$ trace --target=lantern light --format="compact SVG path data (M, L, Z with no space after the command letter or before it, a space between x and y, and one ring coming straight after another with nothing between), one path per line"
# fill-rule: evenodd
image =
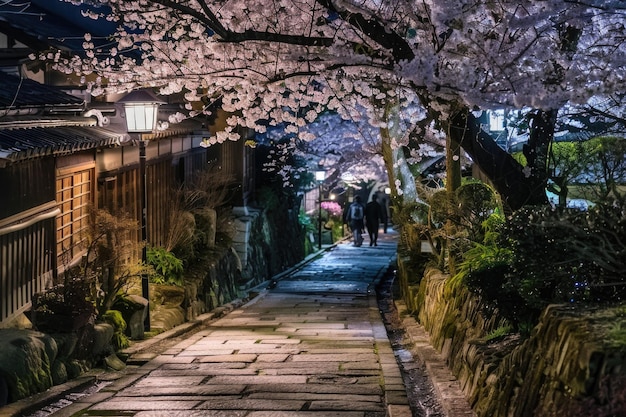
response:
M131 92L118 101L124 106L126 125L128 133L150 133L155 131L158 118L158 111L159 105L166 103L148 90L137 90Z

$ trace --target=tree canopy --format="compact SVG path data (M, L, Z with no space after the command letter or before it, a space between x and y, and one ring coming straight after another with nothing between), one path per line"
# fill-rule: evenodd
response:
M83 53L70 55L58 54L53 57L58 69L80 76L93 94L145 87L157 88L161 94L183 94L191 117L218 105L234 115L229 119L230 127L216 136L216 142L236 138L235 125L242 125L263 133L271 125L288 124L287 131L306 141L313 137L305 127L325 111L335 111L347 120L367 120L372 126L393 131L392 139L402 146L409 133L418 138L442 131L451 135L492 180L502 179L496 187L507 196L519 193L521 197L509 201L514 208L533 200L534 188L546 183L540 172L545 161L545 142L551 140L558 110L564 106L586 105L589 112L603 109L592 104L613 100L622 101L626 73L625 4L619 0L551 1L509 0L498 1L434 0L276 0L268 1L220 0L96 0L86 1L66 0L78 4L91 4L85 15L115 22L118 27L105 46L86 33ZM470 109L536 108L530 127L535 129L529 155L530 173L488 143ZM513 187L511 183L522 183L531 176L534 182Z

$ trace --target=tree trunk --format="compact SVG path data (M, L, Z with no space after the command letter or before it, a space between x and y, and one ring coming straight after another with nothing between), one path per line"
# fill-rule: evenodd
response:
M545 182L547 178L544 166L544 173L540 174L536 172L525 170L512 156L499 146L488 133L481 130L479 122L468 109L464 109L451 116L449 132L451 140L460 144L463 149L489 178L495 188L501 196L504 204L511 210L516 210L525 205L543 205L548 203L545 191ZM528 146L536 146L545 142L539 136L547 133L547 124L535 132L537 141ZM539 175L544 178L540 180L531 174ZM552 136L550 131L550 141Z
M381 128L381 151L385 165L388 177L392 197L396 198L398 193L397 192L395 183L396 179L396 174L394 168L394 159L393 154L394 150L392 148L388 129L384 128Z
M461 149L460 142L456 140L457 138L450 133L450 129L449 128L446 137L446 191L452 196L461 185L462 176L461 169ZM457 262L457 258L454 254L454 252L449 249L453 247L453 243L449 237L446 242L445 248L450 252L447 257L449 271L451 275L455 275L457 272L456 266ZM452 237L454 227L450 218L446 223L447 235Z
M387 171L391 191L391 195L394 200L401 196L401 200L414 201L418 198L417 189L415 183L415 178L411 172L404 157L403 149L392 149L392 138L397 132L385 127L380 127L380 133L382 141L381 146L381 151ZM394 115L392 105L388 104L385 109L384 120L388 122ZM396 180L400 181L399 190L396 184Z
M530 115L530 134L528 143L524 145L523 152L527 161L527 165L530 169L530 187L534 190L540 190L545 194L544 190L547 188L548 172L549 148L553 138L554 129L556 123L557 111L553 110L545 111L541 110L537 110Z

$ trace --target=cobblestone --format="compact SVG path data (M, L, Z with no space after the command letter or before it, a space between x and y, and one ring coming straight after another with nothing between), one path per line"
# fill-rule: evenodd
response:
M177 344L157 348L167 337L162 334L159 342L138 343L129 349L129 363L142 366L130 366L105 388L53 413L54 417L130 416L135 417L325 417L412 417L401 370L390 343L378 309L374 288L395 260L397 233L380 235L377 247L355 247L348 243L326 248L320 256L305 263L290 273L282 274L271 286L255 289L256 297L248 303L238 306L218 318L203 320L200 328L189 334L176 334ZM419 342L427 344L427 337L419 333Z

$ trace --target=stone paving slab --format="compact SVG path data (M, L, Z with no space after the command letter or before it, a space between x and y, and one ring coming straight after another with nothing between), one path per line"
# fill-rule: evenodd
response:
M274 288L261 288L257 297L247 304L233 307L224 315L202 322L202 328L160 353L151 351L154 342L146 343L148 351L133 345L130 363L144 363L139 367L128 367L123 376L93 395L84 397L69 406L54 413L54 417L389 417L412 416L399 366L386 334L373 289L396 257L396 232L379 236L379 246L358 248L347 243L328 248L322 256L300 265L300 269L281 275Z
M94 402L82 401L83 408L73 416L194 417L198 416L277 417L384 417L392 404L395 410L409 409L402 378L383 326L372 289L396 257L396 236L388 236L375 248L355 248L347 244L336 246L292 274L285 274L271 290L263 290L256 299L211 322L193 335L152 358L124 382L116 381L92 398Z

